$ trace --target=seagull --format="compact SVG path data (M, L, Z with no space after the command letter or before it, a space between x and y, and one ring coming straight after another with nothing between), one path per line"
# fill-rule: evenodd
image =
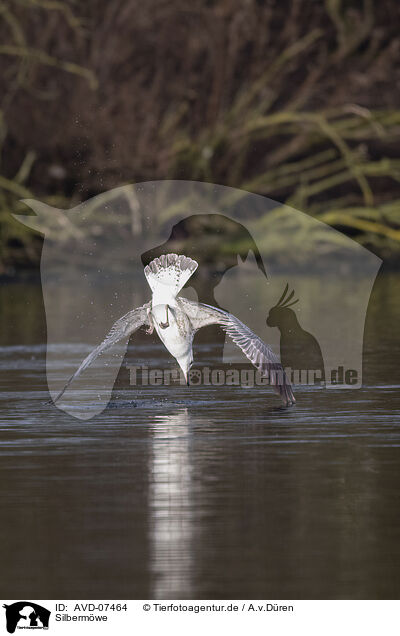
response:
M189 371L193 361L193 337L200 328L213 324L219 325L268 381L281 398L286 407L294 405L295 401L291 386L278 357L267 344L235 316L221 309L191 300L178 295L181 290L198 267L198 263L189 257L170 253L154 259L144 268L144 273L152 293L151 301L129 312L116 321L103 341L85 359L54 400L59 401L70 384L102 353L124 338L128 337L142 326L148 326L146 333L151 334L155 330L166 348L177 361L188 385Z

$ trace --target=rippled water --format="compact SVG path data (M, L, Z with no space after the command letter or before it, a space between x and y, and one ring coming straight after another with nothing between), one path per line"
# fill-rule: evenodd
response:
M373 292L365 331L364 388L355 391L297 387L297 407L283 411L271 391L260 388L188 387L129 387L128 370L121 369L108 410L84 423L45 403L48 397L45 369L46 332L40 287L33 284L16 284L0 287L0 389L1 469L0 492L2 519L0 534L3 597L12 598L293 598L397 598L400 591L400 478L399 355L399 276L380 276ZM142 338L140 356L150 358L154 367L172 364L155 340ZM211 365L215 354L212 342L198 345L197 356ZM72 366L83 358L85 343L68 349ZM135 351L130 347L127 361L134 359Z

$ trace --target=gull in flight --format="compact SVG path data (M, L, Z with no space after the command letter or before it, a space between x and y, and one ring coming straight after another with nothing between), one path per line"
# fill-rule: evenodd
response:
M104 340L86 357L80 366L54 400L55 403L60 399L70 384L102 353L124 338L128 337L142 326L148 326L147 334L155 330L167 349L177 361L188 383L188 374L193 361L192 343L195 333L202 327L213 324L219 325L268 381L281 398L285 406L293 405L295 400L290 383L279 360L270 347L237 318L231 314L215 307L189 300L177 295L198 267L197 261L183 255L167 254L154 259L144 268L144 273L152 292L152 300L138 308L132 310L116 321Z

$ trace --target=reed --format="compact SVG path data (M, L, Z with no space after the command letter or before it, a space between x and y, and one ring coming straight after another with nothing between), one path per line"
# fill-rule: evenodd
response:
M88 0L84 3L56 0L1 0L0 5L0 93L0 270L38 263L41 240L12 219L11 213L24 211L20 198L39 198L57 207L71 207L95 194L125 183L168 178L210 181L262 194L305 212L346 233L395 264L400 250L399 157L400 124L399 89L394 80L399 49L396 22L379 2L368 0L352 5L336 0L314 3L284 0L275 6L250 0L246 3L221 0L208 6L197 0L188 5L180 1ZM165 209L162 222L169 224L186 210L184 201ZM136 232L142 227L139 210L135 214ZM243 196L238 192L231 203Z

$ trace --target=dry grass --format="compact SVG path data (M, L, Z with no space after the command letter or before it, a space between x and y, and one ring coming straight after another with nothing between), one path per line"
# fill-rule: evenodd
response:
M33 196L66 206L126 182L167 178L206 180L258 192L301 209L345 231L386 258L397 259L400 249L400 177L399 42L397 26L400 18L400 7L394 0L341 2L336 0L314 3L304 0L261 1L221 0L214 1L150 0L145 3L134 0L88 0L84 3L50 0L4 0L0 2L1 124L2 161L0 167L0 236L3 266L34 262L38 257L38 246L24 230L10 220L9 211L19 208L18 199Z

